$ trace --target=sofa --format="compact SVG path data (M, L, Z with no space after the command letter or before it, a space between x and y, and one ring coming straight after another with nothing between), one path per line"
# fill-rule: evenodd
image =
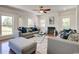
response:
M19 37L24 37L28 39L29 38L34 37L34 34L38 33L40 31L35 27L28 27L30 28L26 27L20 27L18 28L19 32Z
M77 54L78 53L79 55L79 42L72 41L66 40L60 38L56 39L58 38L54 39L48 39L48 44L47 53L50 54Z
M71 34L76 33L76 30L70 29L65 29L61 31L60 30L60 34L59 32L61 38L66 39L68 39L68 36Z
M68 38L68 40L73 41L79 42L79 33L74 33L76 34L70 34Z

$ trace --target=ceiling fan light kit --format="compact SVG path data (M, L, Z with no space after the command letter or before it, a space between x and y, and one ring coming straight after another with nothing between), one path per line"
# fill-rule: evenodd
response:
M41 9L40 13L44 13Z

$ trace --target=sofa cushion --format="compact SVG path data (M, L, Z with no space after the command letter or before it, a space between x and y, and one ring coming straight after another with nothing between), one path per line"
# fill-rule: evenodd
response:
M27 28L25 27L19 27L18 30L22 33L26 33L27 32Z
M70 34L74 33L72 29L64 29L64 30L60 32L60 37L64 39L67 39Z
M69 40L79 42L79 34L77 33L73 34L70 34L68 38Z
M34 27L33 26L32 31L38 31L38 29Z
M46 51L50 54L70 54L79 53L79 43L77 42L66 40L61 39L57 38L59 39L55 38L57 39L49 39L48 42L48 51Z

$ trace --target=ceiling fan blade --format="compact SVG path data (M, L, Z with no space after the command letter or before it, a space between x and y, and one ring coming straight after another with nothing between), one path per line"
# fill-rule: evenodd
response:
M48 12L44 11L42 12L46 13Z
M38 11L38 12L42 11L44 13L48 13L46 12L52 10L49 8L45 8L42 6L41 5L39 9L35 9L32 11Z
M44 9L44 11L50 11L52 9Z

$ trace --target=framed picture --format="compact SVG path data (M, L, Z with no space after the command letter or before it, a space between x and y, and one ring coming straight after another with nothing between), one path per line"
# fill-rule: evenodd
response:
M55 20L54 16L53 16L49 18L49 25L54 25L55 21Z

